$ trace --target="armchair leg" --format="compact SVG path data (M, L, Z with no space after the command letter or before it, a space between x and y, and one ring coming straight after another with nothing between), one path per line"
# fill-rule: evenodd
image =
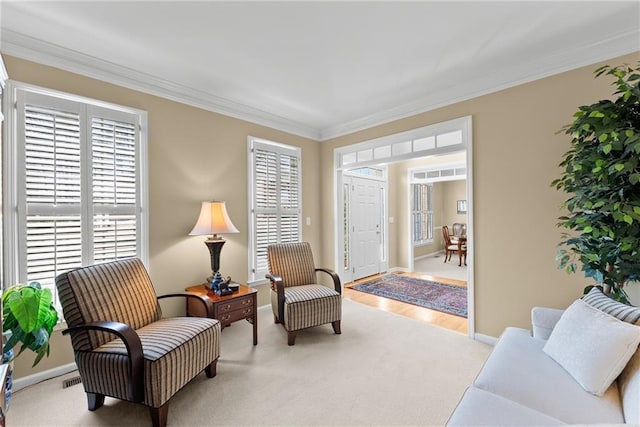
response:
M281 323L280 322L277 316L274 314L274 323L279 324L277 323Z
M166 427L168 414L169 402L167 402L159 408L150 407L150 411L152 422L153 427Z
M102 406L103 406L105 398L105 395L96 393L91 393L87 392L88 406L89 411L94 411L98 409Z
M332 326L335 334L341 334L341 321L339 320L332 322Z
M296 336L296 332L294 331L289 331L287 332L288 336L288 344L289 346L293 346L295 343Z
M205 373L208 378L212 378L216 376L217 372L216 373L217 361L219 359L215 359L214 361L205 368Z

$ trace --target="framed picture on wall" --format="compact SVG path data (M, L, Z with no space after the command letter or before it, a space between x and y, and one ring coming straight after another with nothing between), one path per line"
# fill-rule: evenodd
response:
M457 203L457 213L460 214L466 214L467 212L467 200L458 200Z

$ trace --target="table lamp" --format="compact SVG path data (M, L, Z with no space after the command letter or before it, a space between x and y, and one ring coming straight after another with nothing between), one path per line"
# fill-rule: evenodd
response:
M212 276L207 278L207 282L216 293L220 294L221 290L220 286L224 281L219 270L220 264L220 255L222 248L226 241L217 235L227 233L238 233L239 231L233 224L230 219L226 210L225 202L215 201L206 201L202 203L199 217L195 225L189 235L213 235L204 242L210 251L211 260Z

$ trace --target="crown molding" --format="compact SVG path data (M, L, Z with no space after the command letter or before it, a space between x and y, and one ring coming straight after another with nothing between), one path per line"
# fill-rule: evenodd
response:
M315 140L319 139L320 133L318 129L248 106L142 72L69 49L10 30L2 29L0 50L5 54L46 65L157 96L203 109Z
M319 129L189 87L68 49L3 28L0 36L2 53L61 69L203 109L318 141L325 141L460 102L605 60L640 51L640 28L565 52L549 54L532 59L525 63L519 62L498 75L490 74L466 81L453 87L442 88L415 101L382 111L351 121ZM7 71L0 67L0 81L3 75ZM502 76L517 76L508 79Z
M413 102L357 119L352 121L321 129L319 141L324 141L398 120L502 90L571 70L628 54L640 51L640 29L635 29L604 40L564 52L540 56L523 63L514 64L509 70L505 70L499 75L488 75L466 81L454 87L447 87L434 92Z

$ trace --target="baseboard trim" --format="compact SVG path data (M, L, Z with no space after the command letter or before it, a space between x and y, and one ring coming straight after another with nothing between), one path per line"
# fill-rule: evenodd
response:
M497 343L498 339L498 338L491 336L483 334L475 333L473 338L477 341L493 346Z
M70 363L65 365L64 365L30 375L13 380L13 392L16 392L26 387L36 384L40 382L60 376L78 369L75 363Z
M439 250L439 251L434 252L419 256L414 258L414 262L418 260L425 259L423 258L433 257L437 255L444 255L444 251L443 250Z
M393 267L388 270L389 273L400 272L409 272L411 271L407 268L401 267Z

